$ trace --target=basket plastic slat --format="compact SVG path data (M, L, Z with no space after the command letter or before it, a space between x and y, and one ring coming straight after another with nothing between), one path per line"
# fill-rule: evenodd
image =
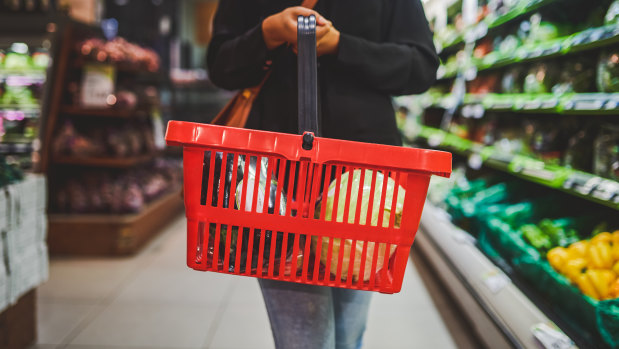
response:
M226 237L225 246L224 257L223 270L226 272L230 271L229 270L230 251L231 241L232 230L233 228L230 224L226 225Z
M252 263L253 249L254 237L256 228L252 227L250 227L249 235L248 240L248 246L246 262L246 269L245 273L250 276L252 272Z
M309 235L305 235L305 243L304 254L303 259L302 274L301 276L303 281L308 281L308 270L310 258L310 250L311 238Z
M241 249L242 244L244 227L242 226L238 226L237 242L235 250L235 267L234 272L237 274L241 273L240 272L241 260L241 253L242 247Z
M348 267L349 265L348 272L346 283L347 287L349 287L352 285L354 268L355 264L356 250L357 239L353 240L352 241L351 246L351 250L349 260Z
M324 279L326 282L330 282L331 276L331 265L333 254L333 249L334 239L330 237L328 237L329 240L328 245L327 256L325 268L325 274Z
M214 187L212 178L214 178L214 170L215 164L216 152L212 151L209 151L210 161L208 170L207 175L208 176L206 180L207 186L207 192L206 201L205 205L211 205L212 203L212 198ZM204 184L204 179L203 182Z
M378 215L378 219L377 226L380 227L384 227L383 221L384 217L384 213L386 198L387 191L388 177L388 172L384 170L383 175L383 180L381 192L381 196Z
M291 214L292 200L292 196L294 188L294 184L296 167L296 162L291 161L287 163L291 164L290 165L290 169L288 181L288 185L286 207L286 212L285 216L290 216Z
M283 204L281 199L281 195L283 188L285 184L284 177L285 179L285 172L286 160L282 158L281 158L279 159L278 160L279 169L278 178L278 182L276 192L274 211L275 215L280 215L281 210L279 206Z
M293 253L291 261L291 271L290 276L292 280L296 280L297 278L297 272L296 274L298 260L299 244L299 234L295 233L292 233L293 237Z
M247 191L248 183L247 176L249 169L250 158L249 154L245 154L244 157L245 161L244 163L244 167L243 176L244 174L242 189L241 200L241 204L239 208L239 210L244 211L246 211L246 207Z
M235 207L236 187L237 171L239 155L238 153L233 153L233 163L232 168L231 185L230 189L229 198L228 208L232 209L236 208Z
M332 165L328 166L326 166L325 172L325 176L326 180L323 183L322 195L321 208L320 219L322 220L326 220L326 213L328 194L329 187L332 179L331 177L332 173L335 169L336 168Z
M322 251L322 241L323 237L321 236L315 236L316 242L317 240L316 247L314 265L313 276L312 280L316 281L316 283L319 279L320 263L320 258Z
M394 224L395 220L398 194L399 190L400 174L399 170L395 176L394 192L393 193L391 209L389 217L389 223L388 227L390 228L394 228Z
M285 275L285 270L287 259L287 252L286 254L288 242L288 237L289 233L284 231L283 236L283 241L281 253L279 268L280 266L279 275L282 279Z
M350 204L352 200L352 185L355 168L354 167L350 167L347 172L348 172L348 179L346 191L344 198L345 201L344 206L343 222L347 224L349 223Z
M368 209L366 213L366 217L365 224L371 226L372 224L372 218L374 199L376 187L376 182L375 184L377 170L373 169L372 170L371 183L369 196Z
M304 208L307 202L306 199L306 188L307 188L306 184L308 168L306 161L300 161L299 176L297 184L296 197L296 201L298 205L297 210L297 214L296 212L297 217L304 217Z
M257 212L256 207L257 209L257 204L259 200L259 185L261 173L261 163L262 157L258 156L256 159L255 173L254 182L254 188L252 188L252 193L251 212ZM248 176L249 175L244 176L247 178ZM269 200L264 200L267 201Z
M204 223L202 222L198 222L197 230L197 236L198 236L196 244L196 252L195 263L197 264L201 264L204 260L203 261L204 255Z
M341 282L342 273L343 265L344 249L345 251L344 244L345 239L339 239L338 264L337 262L336 271L336 277L335 282L339 285Z
M313 164L313 173L311 178L313 178L310 198L309 203L309 211L308 218L313 219L315 215L315 211L316 201L318 196L320 192L320 187L319 189L320 182L322 175L321 166L317 164Z
M359 280L358 278L357 286L362 287L364 283L365 275L365 266L367 258L368 241L363 241L363 246L360 261Z
M340 165L336 166L336 181L334 197L333 205L332 209L331 222L336 222L337 220L339 201L339 196L341 180L341 174L342 168Z
M357 196L357 200L354 219L354 224L357 225L360 223L361 209L363 198L364 186L365 174L365 169L361 168L360 171L361 171L359 187L358 188Z
M214 242L213 264L213 266L217 271L219 268L219 244L220 240L221 224L216 224Z
M387 243L385 243L385 249L383 259L384 259L383 264L381 271L382 272L386 273L384 274L388 274L391 272L389 264L390 254L391 244Z
M269 277L273 277L274 267L275 261L276 241L278 236L278 232L272 232L271 235L271 241L269 259L268 269L267 272ZM281 255L280 257L280 264L281 262Z
M225 181L227 170L227 152L223 152L222 156L222 160L220 173L219 178L219 182L217 186L218 190L217 207L223 207L223 200L225 189L226 191Z
M369 281L370 287L374 288L375 286L375 279L377 266L378 256L378 252L380 248L380 243L376 242L374 242L374 249L372 259L372 263L370 273L370 277Z

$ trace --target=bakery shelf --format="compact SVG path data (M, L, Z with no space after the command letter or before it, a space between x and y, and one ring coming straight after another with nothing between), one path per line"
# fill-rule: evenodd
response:
M142 109L131 109L109 108L90 108L75 106L63 106L61 109L61 113L68 115L77 116L91 116L109 118L131 118L149 115L146 111Z
M152 161L156 156L156 154L145 154L147 155L142 155L130 157L87 157L65 156L59 156L55 157L53 162L57 164L90 167L120 168L129 168Z
M48 214L48 243L50 253L56 255L95 255L102 256L125 255L136 253L141 248L165 226L181 213L183 209L183 202L181 196L181 189L176 189L149 204L140 213L119 215L109 214Z
M559 166L546 164L540 160L521 155L507 154L492 146L485 146L459 137L441 130L423 126L418 137L425 140L431 147L444 149L469 158L469 164L473 164L477 167L484 165L516 176L525 180L549 187L614 209L619 210L619 182L613 180L600 177L596 175Z

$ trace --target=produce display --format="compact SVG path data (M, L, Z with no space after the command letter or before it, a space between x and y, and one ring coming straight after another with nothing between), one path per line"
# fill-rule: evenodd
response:
M64 124L60 129L53 142L53 155L60 156L93 157L127 157L153 153L156 149L154 142L152 129L148 123L140 123L138 122L123 126L111 125L105 127L93 128L83 128L83 131L78 130L71 121L66 120Z
M85 170L77 173L65 175L52 190L51 196L53 199L51 203L52 211L58 213L135 213L141 211L144 205L166 193L179 187L182 182L182 171L181 162L177 160L158 159L154 165L120 172L95 170L91 171Z
M160 66L160 62L158 54L152 49L142 47L136 44L129 42L122 38L118 37L108 41L97 38L90 38L79 43L76 48L77 52L86 59L104 63L108 62L125 64L146 69L152 72L158 71Z
M589 240L576 241L566 246L555 247L549 251L546 256L551 266L556 270L564 275L581 290L584 294L597 300L619 298L619 258L619 229L613 233L602 232L594 236Z
M272 171L269 185L268 213L285 215L287 204L285 183L278 199L277 197L279 169L269 169L267 159L263 158L257 171L257 158L252 156L248 158L243 155L237 156L236 183L232 183L234 161L234 156L230 153L224 162L222 152L215 152L213 172L210 174L211 152L205 152L201 204L229 208L231 195L233 195L234 208L250 212L253 202L258 213L263 211L267 186L268 171ZM390 257L395 251L394 245L387 252L386 245L368 242L363 256L364 244L359 240L354 247L351 240L333 239L331 260L328 260L329 240L314 237L308 242L304 236L299 239L299 253L296 257L299 265L305 257L313 260L315 254L320 250L321 275L326 272L323 268L329 264L332 275L336 275L339 255L343 255L341 279L346 281L351 267L354 282L361 278L365 281L369 280L373 255L377 253L376 272L383 268L386 253ZM258 229L254 230L253 246L249 246L250 228L244 227L220 225L209 223L209 246L214 246L217 233L219 228L219 251L224 251L229 242L229 269L232 273L237 267L244 271L247 266L247 254L252 251L251 267L253 271L258 267L260 242L264 233L264 246L262 264L264 272L270 263L272 238L276 240L274 261L278 266L284 262L288 264L292 260L293 244L292 239L288 240L283 253L284 233ZM385 178L382 173L365 170L361 197L357 190L352 190L349 200L350 206L348 222L353 223L355 219L356 207L360 205L359 224L369 224L377 227L380 214L380 205L384 181L387 181L382 226L387 227L389 223L395 191L395 181L391 178ZM327 221L343 222L344 216L346 190L351 179L352 188L359 188L361 177L361 170L356 170L350 179L350 172L344 172L340 177L340 188L337 208L334 204L337 181L333 180L329 185L326 198L319 198L316 203L315 218L319 218L322 205L326 205L325 209ZM398 187L395 208L394 227L399 227L404 203L405 189ZM372 177L376 181L369 223L367 220L371 194ZM304 245L310 243L310 256L303 256ZM354 265L349 265L352 248L356 249ZM220 252L217 263L223 266L225 255ZM234 256L239 252L241 264L237 266ZM361 276L361 260L365 259L364 272ZM210 247L207 252L212 258L215 250ZM223 169L225 176L222 187L220 177ZM207 197L209 187L213 187L211 198ZM256 184L258 189L257 198L253 197ZM286 273L295 272L287 269ZM248 171L244 173L246 164ZM279 202L279 207L274 206ZM336 209L337 215L333 216Z

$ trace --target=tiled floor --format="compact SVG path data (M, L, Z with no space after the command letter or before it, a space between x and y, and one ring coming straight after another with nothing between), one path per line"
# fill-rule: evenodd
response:
M267 315L257 282L254 278L233 277L214 273L200 273L192 271L184 265L185 241L185 220L179 218L159 237L137 256L118 259L55 259L51 261L50 278L38 291L38 344L32 348L48 349L57 348L79 349L160 348L210 348L216 349L251 348L274 348ZM409 263L402 292L396 295L373 295L363 349L416 348L456 348L454 342L443 323L413 265Z

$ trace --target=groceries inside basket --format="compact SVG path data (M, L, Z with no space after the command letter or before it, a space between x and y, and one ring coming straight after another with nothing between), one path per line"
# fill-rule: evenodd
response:
M399 184L401 176L387 171L295 161L269 156L252 156L227 152L205 151L204 156L200 204L261 214L295 217L301 216L332 222L366 225L385 228L399 229L406 191ZM210 268L215 268L224 272L266 275L271 272L275 275L300 275L304 269L309 278L336 280L368 281L379 276L380 271L389 264L390 258L396 250L396 244L330 237L269 229L268 218L264 227L235 225L200 222L198 226L197 257ZM206 253L201 250L206 237L208 241Z

